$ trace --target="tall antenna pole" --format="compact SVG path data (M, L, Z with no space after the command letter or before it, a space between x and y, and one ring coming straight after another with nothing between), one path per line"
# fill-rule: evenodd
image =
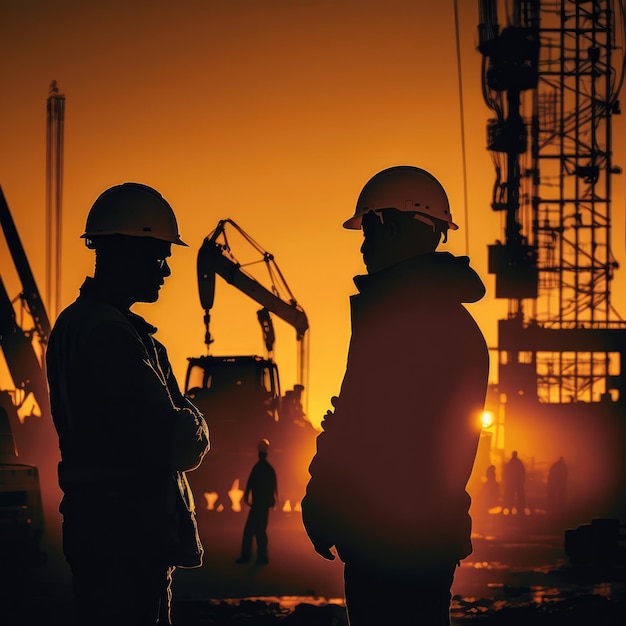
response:
M59 312L61 287L62 186L63 178L63 146L65 103L65 96L59 93L56 80L52 80L47 101L47 137L46 160L46 285L47 311L53 320Z

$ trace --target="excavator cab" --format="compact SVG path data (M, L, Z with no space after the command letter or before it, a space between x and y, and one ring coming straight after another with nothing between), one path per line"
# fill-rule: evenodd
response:
M265 359L258 356L203 356L189 358L185 387L185 394L204 415L210 430L211 450L199 468L188 474L188 479L197 498L209 494L217 494L216 508L232 511L236 504L231 492L245 487L244 483L252 466L256 461L256 449L252 444L263 438L272 440L279 423L280 385L276 364L270 359Z
M188 367L185 382L185 394L204 415L210 430L211 450L198 469L186 474L197 500L197 511L202 516L206 510L237 511L237 493L241 494L250 470L257 459L256 442L268 438L272 445L271 460L279 477L279 507L294 507L302 497L307 478L306 469L314 451L316 433L303 412L302 401L303 386L298 385L281 395L278 369L273 360L255 356L202 356L188 359Z
M279 420L279 409L281 393L279 376L277 367L273 360L254 356L203 356L189 359L185 385L185 394L207 415L215 415L217 419L228 419L227 414L235 414L244 429L247 421L262 420L268 418L275 422Z

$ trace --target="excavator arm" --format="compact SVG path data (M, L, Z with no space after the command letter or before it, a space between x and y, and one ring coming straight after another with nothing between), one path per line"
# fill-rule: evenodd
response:
M45 375L40 362L33 347L29 333L23 331L16 319L14 308L0 276L0 343L8 369L16 389L22 390L26 396L31 393L40 408L47 406L47 388L45 382Z
M204 240L198 255L198 282L201 305L206 312L210 311L214 303L215 281L216 274L254 300L270 312L276 315L295 328L297 339L302 339L309 327L307 318L305 313L295 300L287 302L273 293L244 271L238 263L227 256L225 247L215 241L215 236Z
M226 219L219 221L214 231L204 240L197 257L197 270L199 294L201 305L204 310L205 336L205 344L209 347L212 342L210 331L210 312L214 303L216 274L263 307L258 313L259 322L261 326L267 351L271 353L273 349L274 333L270 313L275 315L293 327L296 332L296 339L299 345L298 364L298 384L304 384L306 376L307 344L309 326L306 314L294 297L272 255L259 245L232 220ZM232 226L261 256L271 278L272 288L268 289L246 271L231 253L226 230L227 225ZM282 298L280 293L286 294Z
M56 476L59 451L49 407L44 355L51 329L50 322L4 195L0 187L0 225L22 288L16 299L11 300L0 275L0 345L15 391L0 389L0 455L4 455L4 462L0 464L0 491L2 496L1 511L4 520L12 520L7 524L0 524L0 550L4 553L6 547L11 546L16 558L23 564L43 561L45 555L39 544L44 528L54 528L51 537L60 533L60 519L58 505L61 495ZM20 515L6 516L11 508L20 510ZM30 409L30 414L18 415L18 409ZM28 313L28 324L24 325L22 312ZM31 397L37 406L38 413L30 403ZM19 303L20 307L18 316L14 303Z
M226 219L220 221L211 235L205 239L199 251L197 263L199 293L201 304L207 317L214 303L215 285L215 276L218 275L262 306L266 310L274 314L296 329L296 339L301 342L309 327L306 314L291 293L271 254L261 248L238 226L232 220ZM263 260L268 266L273 284L273 290L268 289L243 269L230 252L225 230L227 224L231 225L263 255ZM289 300L285 300L278 295L279 288L288 292ZM211 342L208 326L209 318L205 317L207 332L205 343ZM222 237L222 244L217 240Z
M16 388L21 389L27 394L31 391L41 410L45 412L48 404L47 389L44 368L34 349L31 338L33 334L44 351L51 329L48 317L4 195L0 187L0 223L22 287L19 297L32 319L33 330L24 330L17 321L13 305L0 276L0 345Z

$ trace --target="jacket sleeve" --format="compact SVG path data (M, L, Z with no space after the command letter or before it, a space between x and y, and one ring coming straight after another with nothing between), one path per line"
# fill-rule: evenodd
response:
M199 462L208 445L208 436L203 418L186 404L177 405L167 375L150 358L143 342L132 326L124 320L107 319L93 327L78 349L69 377L74 391L72 414L89 417L75 420L75 439L94 464L108 464L113 456L121 466L137 466L158 471L188 468Z
M179 471L190 471L198 467L209 449L209 437L208 428L202 414L195 414L190 408L183 408L178 411L172 433L172 468Z
M172 461L173 469L180 471L190 471L197 468L210 448L209 430L203 415L195 405L182 394L170 364L166 349L160 342L154 340L161 369L165 377L167 387L174 406L179 409L174 424L172 435Z
M323 431L318 435L316 442L316 452L309 466L310 479L307 486L305 495L301 503L303 524L311 542L317 551L322 555L336 544L333 529L333 521L329 515L331 508L329 501L329 496L332 491L331 487L335 473L330 460L333 456L328 453L328 448L332 445L333 429L328 426L335 420L334 415L327 415L322 424Z

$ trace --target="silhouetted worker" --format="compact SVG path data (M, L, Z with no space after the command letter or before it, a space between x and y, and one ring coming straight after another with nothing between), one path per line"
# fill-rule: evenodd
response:
M559 514L564 511L568 476L568 468L562 455L551 467L549 471L547 483L547 511L551 514Z
M256 539L257 549L256 565L264 565L269 564L267 527L270 509L274 508L277 498L277 477L274 469L267 459L270 442L266 439L262 439L258 445L258 461L253 467L249 476L244 493L243 500L250 508L244 529L240 557L235 561L239 564L248 563L251 558L253 543L253 538Z
M500 503L500 485L496 477L496 467L493 465L489 465L486 470L482 485L479 493L476 499L476 503L481 513L487 514L489 510L497 507Z
M525 466L519 457L517 451L513 451L511 458L505 465L503 474L504 490L503 502L504 508L509 509L512 513L521 514L525 514Z
M136 183L126 183L108 189L97 198L88 215L84 235L87 247L96 251L94 278L87 277L76 300L59 315L52 331L47 352L47 365L52 413L60 444L59 484L64 493L60 508L63 518L63 549L72 573L80 625L139 626L171 623L169 613L171 575L174 567L198 567L203 555L197 531L193 503L184 472L198 466L209 447L208 430L202 415L181 393L164 347L154 336L157 329L129 309L136 302L156 302L165 278L171 274L168 264L172 244L186 246L179 237L176 218L169 204L155 189Z
M354 278L359 294L352 297L352 336L341 391L324 420L310 468L310 479L302 506L304 525L316 551L327 559L334 559L333 546L344 563L345 595L350 626L374 624L449 624L450 589L457 563L471 553L469 499L466 489L477 449L488 378L489 358L484 336L462 303L479 301L486 292L483 283L469 265L469 259L435 251L450 227L455 230L445 190L430 173L412 166L398 166L380 172L367 183L359 196L354 216L343 224L346 228L363 230L364 240L361 249L368 274Z

